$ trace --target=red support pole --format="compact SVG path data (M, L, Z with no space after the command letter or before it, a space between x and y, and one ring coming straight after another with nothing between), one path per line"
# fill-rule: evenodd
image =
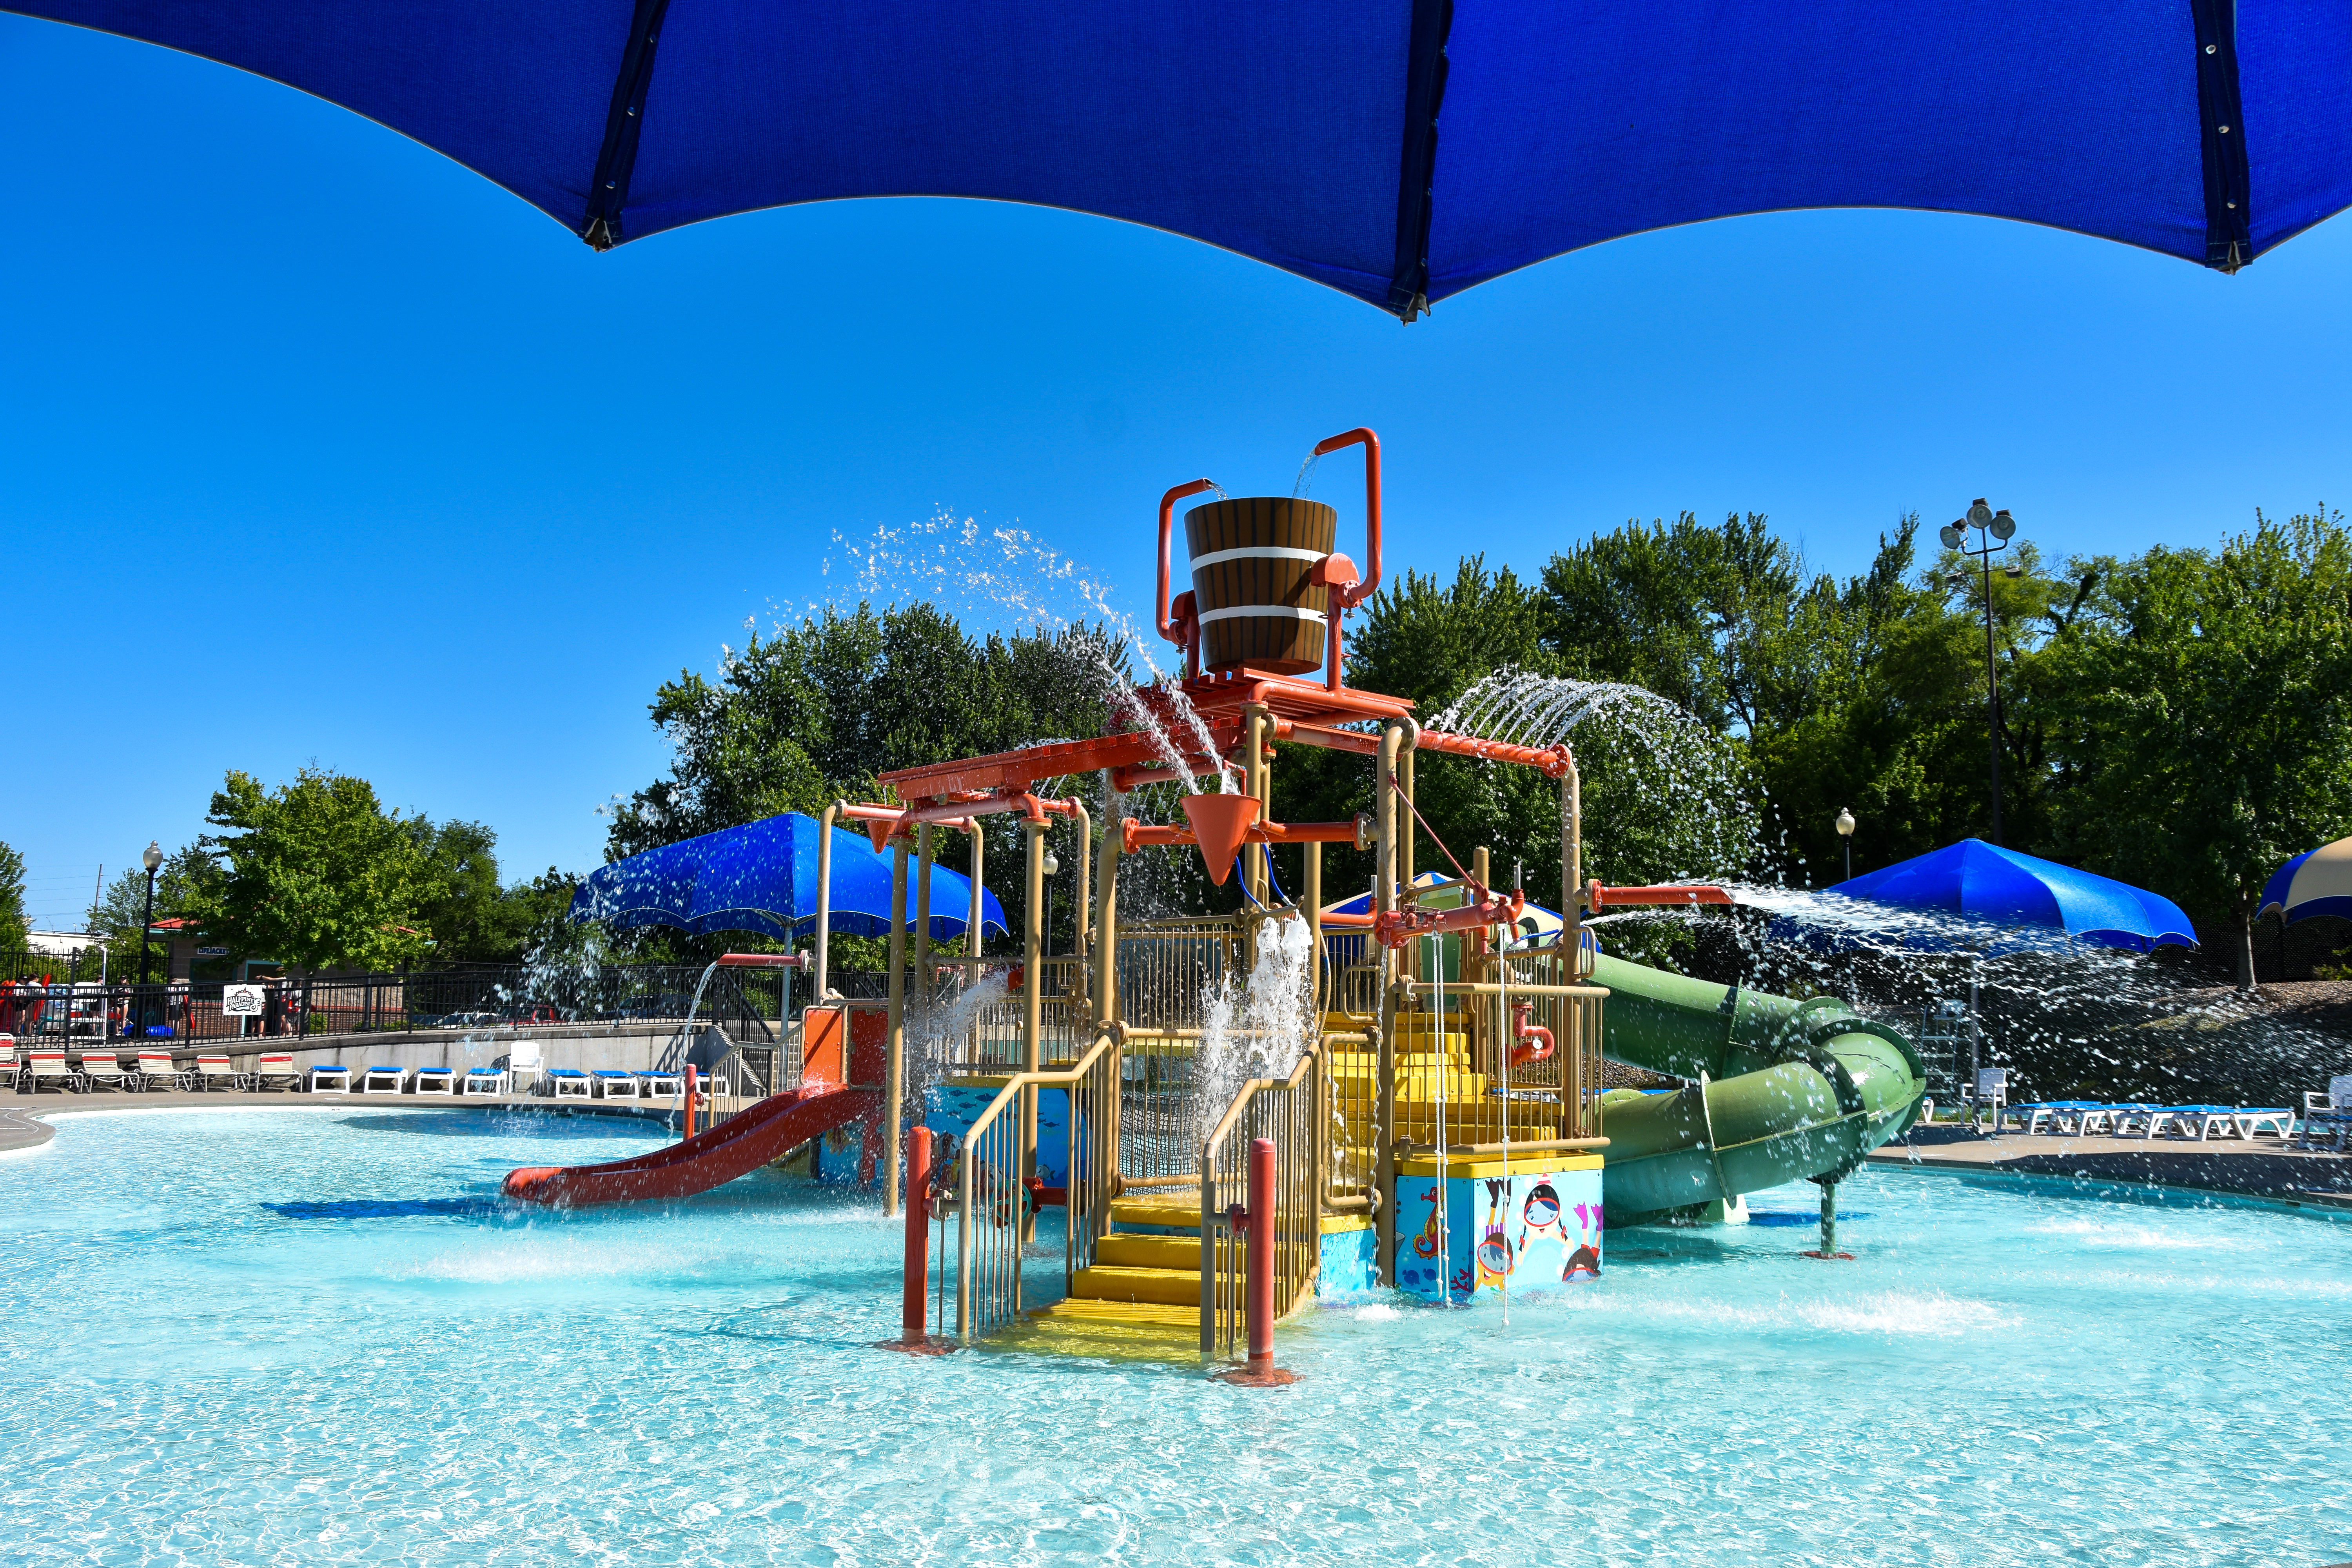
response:
M1274 1338L1276 1315L1274 1255L1278 1172L1276 1145L1269 1139L1256 1139L1250 1146L1246 1213L1242 1216L1247 1237L1244 1265L1247 1356L1244 1364L1218 1374L1220 1381L1248 1386L1278 1386L1297 1381L1297 1374L1275 1366Z
M1260 1377L1274 1371L1275 1300L1272 1237L1276 1177L1276 1146L1270 1139L1256 1139L1251 1144L1248 1185L1250 1224L1247 1246L1247 1371Z
M902 1306L902 1336L912 1342L926 1336L926 1294L929 1273L928 1244L930 1212L929 1184L932 1158L930 1129L919 1125L908 1131Z
M684 1068L683 1134L686 1139L692 1139L696 1133L696 1109L698 1098L698 1083L697 1069L694 1064L688 1062Z

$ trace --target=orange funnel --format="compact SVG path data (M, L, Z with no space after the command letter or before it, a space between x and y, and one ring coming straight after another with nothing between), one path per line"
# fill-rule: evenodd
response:
M1230 794L1187 795L1182 804L1193 828L1197 845L1212 882L1222 887L1228 878L1239 850L1260 812L1261 803L1252 795Z

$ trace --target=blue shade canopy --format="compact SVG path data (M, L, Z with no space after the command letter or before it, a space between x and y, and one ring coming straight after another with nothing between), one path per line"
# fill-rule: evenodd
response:
M599 868L578 889L570 912L573 921L601 920L619 929L660 924L696 933L742 931L785 941L814 931L817 907L820 823L795 812L652 849ZM877 852L865 836L834 829L832 929L836 934L887 935L890 929L892 856ZM932 868L930 937L948 941L966 931L971 884L967 878L935 863ZM995 896L983 892L983 928L1003 935L1008 928ZM911 859L908 901L910 929L917 902Z
M2125 883L1970 838L1828 888L1824 893L1908 910L1958 917L1966 922L1998 927L2033 927L2090 944L2148 952L2160 944L2197 946L2191 923L2177 905L2163 897ZM1903 946L1967 945L1944 940L1929 926L1901 935Z
M2320 916L2352 918L2352 838L2344 838L2298 855L2287 862L2266 884L2258 907L2258 918L2277 910L2287 921Z
M1158 6L1035 0L984 5L918 0L16 0L9 9L158 43L273 78L385 123L511 190L600 248L709 217L793 203L887 195L960 195L1079 209L1183 234L1295 272L1401 314L1542 258L1631 233L1738 214L1829 206L1888 206L1981 214L2066 228L2230 269L2352 203L2352 8L2339 0L1660 0L1645 5L1413 0L1196 0ZM393 233L431 215L387 215Z

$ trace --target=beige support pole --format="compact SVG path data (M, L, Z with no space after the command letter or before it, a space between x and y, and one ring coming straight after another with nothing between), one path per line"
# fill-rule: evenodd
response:
M982 954L984 940L984 823L982 818L975 816L967 819L971 838L969 875L970 886L967 934L965 947L967 956L977 959ZM975 968L967 978L975 984L980 977Z
M1381 952L1380 1037L1376 1060L1375 1185L1379 1279L1394 1286L1397 1239L1395 1222L1395 1047L1400 977L1396 951L1383 947ZM1396 907L1396 871L1399 864L1398 823L1402 813L1397 791L1389 785L1404 738L1403 721L1393 721L1383 726L1376 763L1379 770L1375 791L1377 837L1374 863L1373 906L1376 912L1390 912Z
M837 800L824 806L819 819L818 882L814 979L812 995L819 1003L832 995L829 986L829 947L832 889L831 876L834 834L838 819L846 808L846 802Z
M1418 727L1415 723L1401 749L1396 770L1402 791L1402 803L1398 811L1399 867L1396 879L1402 889L1409 890L1415 885L1416 861L1417 816L1412 807L1415 800L1415 769ZM1417 980L1430 978L1422 973L1422 942L1408 943L1402 964L1407 974Z
M1103 864L1096 892L1097 910L1093 934L1097 944L1092 972L1094 1005L1093 1013L1098 1027L1116 1022L1118 995L1117 982L1118 919L1117 903L1118 874L1123 853L1123 831L1115 819L1107 823L1103 841Z
M1489 1029L1486 1008L1458 999L1455 1005L1463 1010L1466 1039L1474 1064L1483 1059L1490 1064L1486 1070L1500 1074L1508 1054L1508 1019L1500 1019L1500 1027ZM1457 980L1465 983L1493 983L1501 968L1499 953L1488 954L1492 928L1481 928L1476 931L1457 932ZM1489 847L1475 846L1469 871L1480 887L1491 889ZM1482 1047L1498 1042L1502 1058L1481 1057ZM1507 1098L1504 1109L1507 1120Z
M1024 919L1023 1068L1031 1074L1042 1071L1042 959L1044 948L1045 841L1048 825L1045 821L1024 821L1026 842L1025 901ZM1038 1127L1038 1091L1033 1084L1021 1091L1021 1175L1024 1182L1035 1175ZM1025 1216L1022 1232L1024 1241L1034 1229L1034 1212Z
M886 1061L884 1092L884 1147L873 1152L883 1172L885 1216L895 1216L898 1211L899 1187L898 1152L902 1114L907 906L908 868L907 849L902 837L893 841L893 872L891 923L887 943L888 967Z
M933 826L926 822L918 826L917 847L916 920L913 931L914 968L918 1011L929 1007L930 1000L929 936L931 885L930 870L934 861Z
M1271 710L1263 704L1254 703L1245 706L1244 792L1260 801L1259 820L1271 820L1270 770L1265 759L1272 717ZM1265 847L1245 847L1243 852L1243 874L1245 886L1260 906L1265 903L1269 891Z

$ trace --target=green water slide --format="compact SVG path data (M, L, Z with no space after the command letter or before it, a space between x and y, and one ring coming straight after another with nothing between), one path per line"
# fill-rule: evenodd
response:
M1906 1131L1916 1115L1925 1086L1923 1063L1911 1044L1891 1027L1864 1019L1836 998L1792 999L1682 977L1602 954L1592 980L1612 992L1604 1008L1603 1054L1612 1060L1696 1081L1672 1093L1614 1090L1603 1097L1605 1208L1611 1223L1626 1223L1806 1178L1838 1178L1856 1168L1870 1151Z

